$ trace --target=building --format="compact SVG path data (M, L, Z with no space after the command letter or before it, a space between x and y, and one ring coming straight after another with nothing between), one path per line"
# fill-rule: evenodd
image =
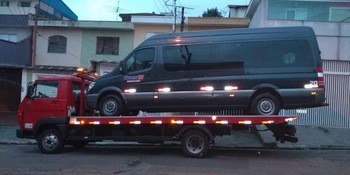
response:
M31 81L32 81L39 77L47 76L72 74L76 69L78 67L82 67L94 69L101 75L105 74L112 70L116 65L120 61L129 54L133 47L134 28L132 23L107 21L89 21L41 20L38 23L38 32L35 65L32 73L33 75ZM29 25L35 25L32 20Z
M3 112L16 111L21 98L25 95L25 91L27 83L27 71L33 69L32 42L32 36L33 27L28 25L28 20L34 19L37 11L37 17L41 19L47 19L56 20L60 19L65 20L77 20L77 16L60 0L1 0L0 3L0 71L0 113ZM36 6L38 7L36 12Z
M293 111L285 111L300 116L299 124L336 127L350 127L350 51L348 48L350 44L350 2L347 0L252 0L245 16L251 19L249 27L266 27L289 26L309 26L313 28L316 34L320 48L323 65L326 88L326 94L327 98L326 102L330 104L328 107L304 109Z

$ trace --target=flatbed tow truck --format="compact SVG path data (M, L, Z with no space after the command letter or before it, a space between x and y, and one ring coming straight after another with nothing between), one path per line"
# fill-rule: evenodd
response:
M85 108L85 104L84 93L88 85L94 78L91 73L83 69L78 69L77 74L64 76L40 78L36 80L34 84L28 86L27 95L21 103L17 113L17 118L20 127L16 134L18 138L25 138L36 139L38 144L39 149L42 153L49 154L59 153L65 145L72 145L75 147L83 147L90 142L96 142L110 140L117 142L120 141L133 141L141 143L162 143L166 141L172 141L179 142L183 151L186 156L195 158L204 157L211 146L215 146L214 138L218 136L229 135L235 130L249 129L257 125L264 125L273 133L276 140L282 143L286 141L296 143L298 140L295 136L296 128L286 122L296 120L298 116L261 116L257 115L253 116L249 115L181 115L159 116L107 116L109 117L96 116L96 112Z

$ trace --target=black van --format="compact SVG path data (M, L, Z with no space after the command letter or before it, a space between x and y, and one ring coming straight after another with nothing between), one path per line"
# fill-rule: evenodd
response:
M101 115L107 116L126 115L139 110L153 112L201 111L212 111L224 109L244 109L251 114L266 115L277 115L281 109L316 107L325 105L325 91L323 73L320 52L313 29L309 27L278 27L268 28L230 29L161 34L151 37L143 42L135 49L111 72L97 79L91 83L86 97L88 106L98 110Z

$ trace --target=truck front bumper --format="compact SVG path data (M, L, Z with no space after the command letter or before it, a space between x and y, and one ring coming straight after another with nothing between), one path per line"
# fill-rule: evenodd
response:
M16 132L16 136L17 138L21 138L34 139L34 136L32 131L25 131L21 129L17 129Z

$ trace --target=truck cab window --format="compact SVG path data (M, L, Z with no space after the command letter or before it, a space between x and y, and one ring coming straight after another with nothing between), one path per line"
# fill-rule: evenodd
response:
M31 95L32 98L55 98L57 97L58 87L58 82L40 82L36 84Z

